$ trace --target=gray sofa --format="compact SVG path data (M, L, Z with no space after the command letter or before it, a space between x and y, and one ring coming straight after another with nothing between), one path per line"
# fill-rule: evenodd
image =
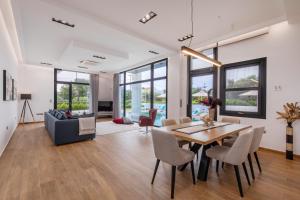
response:
M80 135L79 134L79 120L77 119L66 119L60 120L48 112L47 111L44 115L45 123L45 128L47 129L48 133L52 140L55 145L59 145L64 144L76 142L85 140L94 139L96 134Z

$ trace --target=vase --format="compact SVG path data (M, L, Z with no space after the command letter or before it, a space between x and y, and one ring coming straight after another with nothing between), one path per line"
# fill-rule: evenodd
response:
M214 125L215 113L215 109L213 108L209 108L209 114L208 112L210 121L209 125L212 126Z
M293 160L293 127L291 122L288 122L288 124L286 128L286 159Z

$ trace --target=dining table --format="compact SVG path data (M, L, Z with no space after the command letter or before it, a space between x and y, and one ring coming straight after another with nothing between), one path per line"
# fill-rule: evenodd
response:
M219 145L219 141L225 138L239 133L244 130L248 129L252 127L251 125L240 124L236 124L220 122L215 122L209 126L205 125L203 121L193 121L191 122L174 125L162 127L158 128L162 131L170 133L175 135L179 139L194 143L193 144L190 149L192 151L196 154L203 145L200 161L199 167L197 175L198 180L207 181L208 169L209 169L210 159L206 154L206 150L212 147L212 146ZM182 171L187 167L188 163L178 167L178 169Z

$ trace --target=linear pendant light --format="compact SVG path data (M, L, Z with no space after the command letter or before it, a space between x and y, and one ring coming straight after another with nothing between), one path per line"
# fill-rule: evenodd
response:
M181 51L183 54L195 57L209 63L214 65L218 67L221 67L222 65L222 63L215 59L213 59L205 55L190 48L189 48L191 44L193 37L191 37L190 40L188 47L184 46L181 47ZM191 16L192 34L190 34L194 36L194 23L193 16L193 0L191 0Z
M181 48L181 52L186 55L192 56L207 62L214 65L218 67L221 67L222 65L222 63L217 60L211 58L205 55L190 48L183 46Z

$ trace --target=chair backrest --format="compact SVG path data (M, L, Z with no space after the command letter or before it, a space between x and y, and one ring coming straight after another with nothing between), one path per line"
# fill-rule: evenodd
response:
M183 118L179 118L181 119L179 120L181 124L183 123L187 123L192 122L192 119L189 117L181 117Z
M180 148L178 144L177 140L175 136L167 132L162 131L156 128L152 128L152 135L154 151L156 158L164 162L168 163L172 165L179 159L181 158L180 153Z
M240 118L236 117L222 117L221 122L232 123L236 124L240 124Z
M149 116L151 119L153 123L154 123L157 113L157 109L150 109L149 112Z
M262 137L265 131L265 127L257 127L259 128L254 128L253 131L254 132L253 135L252 143L251 144L249 153L253 153L257 151L260 145Z
M163 120L162 121L162 126L167 126L176 125L177 123L175 119L165 119Z
M252 140L253 136L253 129L251 129L246 132L242 133L242 131L235 141L233 145L225 156L224 159L225 162L234 165L239 165L243 163L247 158Z

